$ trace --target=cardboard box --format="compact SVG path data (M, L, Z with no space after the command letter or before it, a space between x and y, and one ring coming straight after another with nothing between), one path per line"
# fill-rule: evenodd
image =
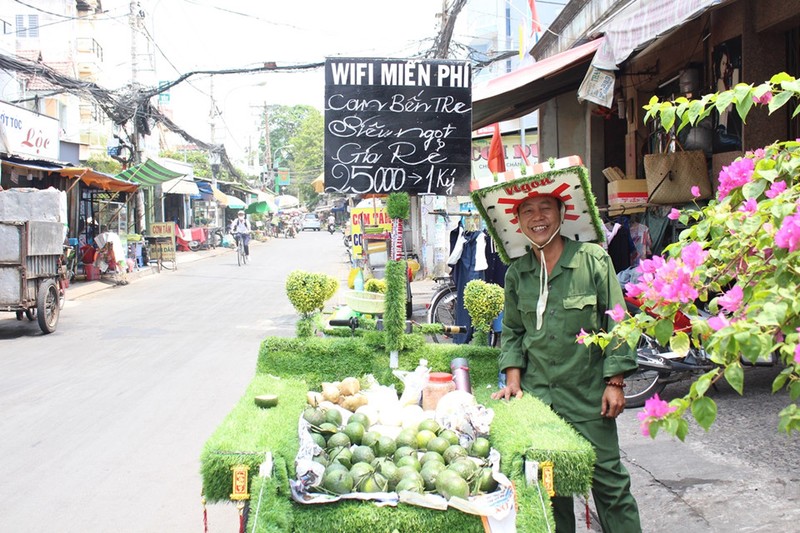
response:
M645 211L645 205L648 200L647 180L631 179L615 180L608 183L609 216L618 216L624 214L640 213Z

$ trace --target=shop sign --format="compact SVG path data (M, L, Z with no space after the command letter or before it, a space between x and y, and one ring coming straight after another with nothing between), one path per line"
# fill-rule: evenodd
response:
M59 156L59 120L30 111L4 102L0 102L0 138L5 146L5 150L8 154L29 156L41 159L57 160Z
M505 164L507 170L534 164L538 162L538 133L525 134L525 144L523 145L519 134L503 134L502 139ZM472 145L471 160L473 177L479 180L492 178L492 174L488 167L488 155L491 138L473 139Z
M154 241L151 245L150 258L174 262L176 258L175 231L175 222L169 222L167 223L155 223L151 224L151 235L155 237Z
M385 207L376 208L371 206L362 208L352 208L350 216L352 243L352 251L355 258L361 258L364 238L364 226L370 226L370 232L389 233L392 229L392 224Z
M464 195L469 192L471 136L471 67L467 62L448 60L416 60L360 58L329 58L325 65L325 192L347 194L385 194L402 191L414 194Z

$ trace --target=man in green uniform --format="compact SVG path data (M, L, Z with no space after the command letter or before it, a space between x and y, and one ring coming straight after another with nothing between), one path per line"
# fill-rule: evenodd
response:
M563 201L545 193L532 195L518 204L516 216L521 232L533 245L529 252L517 258L510 266L506 276L500 370L506 373L506 386L492 396L496 399L509 399L530 393L549 405L593 445L597 454L592 491L603 531L607 533L641 533L637 503L630 492L630 475L621 463L615 418L624 410L623 377L637 369L635 353L627 344L610 344L604 351L595 345L587 346L576 341L580 332L610 331L616 322L606 313L618 304L625 309L623 295L608 254L598 244L578 242L561 236L561 225L566 214ZM574 532L576 528L572 496L552 498L557 533Z

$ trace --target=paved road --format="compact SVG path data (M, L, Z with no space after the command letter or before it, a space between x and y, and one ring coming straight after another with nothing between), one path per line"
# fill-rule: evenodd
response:
M43 337L35 323L18 323L11 314L0 314L0 506L0 532L202 532L199 461L202 445L238 400L252 376L259 344L265 335L293 335L295 316L282 288L286 274L295 268L326 272L343 279L346 274L341 239L326 232L306 233L293 240L279 239L253 246L254 264L239 269L231 252L181 266L179 270L143 278L125 287L110 289L68 301L56 333ZM694 425L685 443L663 436L654 441L641 437L635 411L625 412L619 420L621 446L641 510L645 533L790 532L800 523L800 438L777 434L777 413L788 401L786 395L770 395L770 384L778 368L747 369L745 397L740 397L724 386L711 394L721 406L718 421L708 434ZM237 530L236 511L230 504L209 507L209 523L212 533ZM416 316L422 314L429 282L414 282ZM687 386L679 384L666 388L665 400L684 393ZM594 520L591 531L600 531Z
M345 270L341 239L324 232L305 233L293 240L278 239L252 246L253 264L239 268L232 252L181 266L178 271L145 277L127 286L104 290L66 303L56 333L42 336L35 323L17 322L11 313L0 313L0 477L0 532L202 532L199 462L202 445L240 397L253 375L259 343L266 335L292 335L296 316L282 289L287 272L298 268L341 276ZM231 506L210 509L211 531L233 531L237 524Z

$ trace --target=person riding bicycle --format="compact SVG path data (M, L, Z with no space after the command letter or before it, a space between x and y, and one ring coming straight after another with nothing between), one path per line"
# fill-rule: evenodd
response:
M237 218L232 223L230 227L230 231L234 236L238 244L239 239L241 238L243 243L244 251L245 256L249 257L249 246L251 229L249 221L246 218L244 211L238 211Z

